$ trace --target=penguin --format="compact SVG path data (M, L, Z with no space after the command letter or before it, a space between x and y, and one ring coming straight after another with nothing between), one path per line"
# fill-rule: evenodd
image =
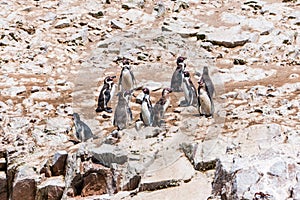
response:
M162 92L162 96L159 100L155 105L153 109L153 122L152 126L158 126L160 127L162 122L162 118L163 118L166 111L170 104L170 99L169 94L172 93L172 89L170 88L164 88Z
M75 126L76 131L76 135L77 139L78 139L82 142L84 142L89 139L93 137L93 134L91 130L88 126L88 125L84 123L84 122L80 120L80 117L78 113L73 113L73 118Z
M106 105L108 105L108 103L114 95L115 91L115 85L113 81L114 78L116 78L116 76L107 76L104 80L104 84L100 92L98 99L98 105L96 111L96 112L100 112L105 111L109 113L112 113L112 109Z
M129 124L132 120L132 113L129 104L132 91L132 90L128 91L122 91L117 94L119 98L118 97L118 102L115 110L113 124L114 126L118 127L118 130L121 130L127 128Z
M209 75L208 67L206 65L203 69L202 78L201 78L204 83L206 92L207 92L210 99L212 108L211 108L212 110L212 114L214 111L213 97L215 93L214 85Z
M121 72L119 79L119 83L118 85L119 91L125 90L130 91L128 90L133 90L136 82L133 72L131 71L131 67L128 59L123 59L122 64L123 64Z
M152 126L153 118L153 109L152 104L150 98L150 92L148 88L143 88L144 97L143 98L141 106L141 110L140 117L143 122L145 126Z
M182 84L182 88L185 96L185 106L197 106L198 104L197 95L197 91L192 81L191 82L190 73L188 71L184 71L183 74L184 76Z
M198 89L198 110L200 114L201 115L205 115L207 117L213 116L213 101L210 99L209 94L206 89L207 88L202 78L201 78L198 83L199 84Z
M203 71L202 78L201 78L205 85L205 88L209 96L209 97L211 100L212 101L215 90L214 89L214 85L209 75L208 68L206 65L203 69Z
M173 73L171 81L171 88L173 92L181 92L182 90L181 85L182 87L183 75L183 71L184 71L186 67L186 63L185 65L184 60L186 60L186 57L179 56L176 61L177 65L176 69Z

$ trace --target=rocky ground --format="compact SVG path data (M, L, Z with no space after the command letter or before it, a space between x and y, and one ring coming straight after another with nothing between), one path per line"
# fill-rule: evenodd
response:
M300 38L299 34L300 16L300 2L296 0L233 1L204 0L160 1L126 0L122 1L62 0L12 1L2 0L0 4L0 65L1 69L0 126L0 199L175 199L300 199L300 111ZM157 102L163 87L169 86L176 59L179 55L186 56L187 69L192 73L195 86L204 66L208 66L211 76L216 88L214 118L200 117L195 107L179 107L184 93L171 93L171 106L166 113L166 124L162 127L138 127L140 104L135 102L143 86L151 87L151 102ZM120 60L124 57L130 59L139 88L135 91L131 104L134 120L130 127L118 132L112 124L113 114L95 113L97 98L106 75L120 75ZM87 142L77 143L74 133L73 112L79 113L83 121L91 127L95 137ZM115 109L117 98L113 98L111 105Z

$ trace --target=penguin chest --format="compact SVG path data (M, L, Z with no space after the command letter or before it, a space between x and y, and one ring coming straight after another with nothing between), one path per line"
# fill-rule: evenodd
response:
M142 103L141 110L142 118L144 122L146 125L150 125L151 123L151 113L150 109L151 109L149 106L147 101L143 101Z
M192 95L190 94L192 94L191 90L191 86L189 84L186 79L184 79L182 84L182 88L184 93L186 102L190 104L190 103L192 99Z
M168 97L163 105L163 112L165 113L167 110L170 104L170 100Z
M121 86L122 84L122 89L127 90L131 90L133 87L133 79L132 75L128 69L124 70L123 69L122 75L122 79Z
M116 84L112 84L111 88L110 93L111 98L114 97L114 96L116 92L117 87Z
M199 98L201 113L204 114L211 114L211 102L209 97L206 91L202 89L200 89L199 95L198 99Z

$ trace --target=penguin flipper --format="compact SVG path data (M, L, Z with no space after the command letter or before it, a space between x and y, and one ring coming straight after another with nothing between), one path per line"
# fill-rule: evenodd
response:
M205 84L205 90L206 90L211 101L212 101L214 93L214 86L209 76L204 79L203 80Z

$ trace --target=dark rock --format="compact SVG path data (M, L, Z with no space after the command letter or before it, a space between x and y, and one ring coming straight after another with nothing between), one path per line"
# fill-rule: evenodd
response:
M106 194L107 192L107 185L105 177L106 176L105 174L97 173L94 172L89 174L83 178L83 188L81 194L81 196L86 196L97 195Z
M103 12L101 11L95 13L89 12L89 16L90 15L95 18L98 19L104 16Z
M55 177L49 178L45 181L40 184L37 188L37 195L36 200L60 200L62 197L65 186L65 184L63 176L58 176L60 177Z
M12 199L15 200L25 200L23 199L30 200L35 200L36 191L36 187L37 185L35 179L31 178L32 177L28 177L23 179L18 179L14 181L14 183L12 193Z
M245 65L247 62L245 60L236 58L236 60L235 58L233 64L238 65Z
M0 171L6 171L7 166L6 162L6 158L0 158Z
M53 158L52 163L51 169L53 177L54 176L65 175L66 172L65 169L66 162L68 155L69 154L65 151L60 151L56 152Z
M151 191L158 190L170 187L175 187L180 185L181 180L168 180L164 181L156 182L146 183L142 183L139 188L140 193L142 191Z
M2 200L6 200L8 196L7 178L5 172L1 171L0 172L0 199Z

